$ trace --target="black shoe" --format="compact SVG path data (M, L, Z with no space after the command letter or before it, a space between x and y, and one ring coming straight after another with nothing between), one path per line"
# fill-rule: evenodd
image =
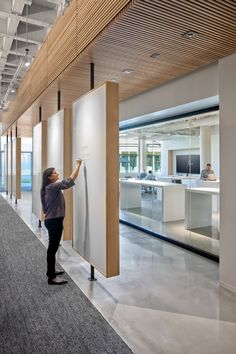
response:
M55 270L55 276L61 275L65 273L65 271L63 270L59 271L61 270L57 270L56 272Z
M49 277L48 282L48 284L51 285L60 285L68 283L69 282L65 279L55 277L54 279L50 279Z

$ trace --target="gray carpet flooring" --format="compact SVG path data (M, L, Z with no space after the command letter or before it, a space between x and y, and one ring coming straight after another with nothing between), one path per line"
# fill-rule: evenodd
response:
M0 354L7 354L87 354L91 353L102 354L108 353L127 354L132 352L113 329L70 278L66 275L70 283L60 286L51 286L46 283L46 249L26 225L2 197L0 195Z

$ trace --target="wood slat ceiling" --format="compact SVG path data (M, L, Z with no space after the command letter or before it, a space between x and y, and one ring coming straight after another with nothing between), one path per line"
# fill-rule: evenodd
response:
M235 34L236 26L236 4L234 0L135 0L123 2L113 0L113 7L109 7L110 1L100 1L86 0L94 10L89 13L84 0L76 8L78 21L80 13L85 20L77 24L77 44L78 52L74 59L72 54L71 61L59 76L64 59L57 61L58 49L54 58L51 53L52 64L48 65L48 70L58 63L54 73L48 75L48 82L53 82L53 86L36 100L32 106L25 114L28 119L29 127L31 118L37 112L39 105L43 107L44 119L55 112L56 106L57 90L61 89L62 101L62 107L70 107L73 101L89 90L89 62L95 62L95 86L99 86L106 80L116 78L120 85L120 100L125 99L197 69L235 52L236 48ZM199 33L196 38L188 39L181 35L190 29ZM88 32L81 34L86 19L91 23ZM121 72L128 67L135 71L128 75ZM113 14L118 14L112 22L108 12L112 10ZM96 38L89 44L85 35ZM154 53L160 53L159 59L155 59L150 56ZM53 48L54 40L52 36L49 40ZM103 31L97 29L100 22L100 28L107 26ZM27 119L22 117L19 122L24 118L24 125ZM73 21L72 14L69 21ZM61 43L58 38L57 45ZM102 9L101 4L105 4ZM80 45L84 42L84 47Z

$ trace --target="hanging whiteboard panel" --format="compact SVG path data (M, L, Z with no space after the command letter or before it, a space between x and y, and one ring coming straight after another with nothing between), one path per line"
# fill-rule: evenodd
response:
M6 192L8 193L8 144L5 144L4 147L4 183Z
M54 167L59 174L60 175L59 180L65 179L70 176L71 172L72 145L71 130L71 109L65 109L58 112L48 119L47 151L47 167ZM71 240L72 238L72 189L67 190L63 191L65 199L66 211L66 215L64 221L63 240Z
M8 168L7 172L8 180L8 192L10 195L11 197L12 193L12 145L11 141L9 142L8 143L8 164L7 162Z
M42 181L42 174L46 166L46 122L42 121L33 128L32 148L33 152L33 167L32 190L32 211L35 216L40 220L42 220L42 209L41 205L40 192Z
M14 138L12 142L12 192L13 196L17 199L21 199L21 138Z
M119 251L118 186L118 99L118 84L107 83L101 87L92 91L78 100L73 105L73 161L79 158L83 159L78 179L74 188L73 202L73 248L91 264L107 277L119 274ZM111 107L109 103L113 103Z
M63 147L64 145L64 112L63 110L58 112L52 116L48 119L48 123L47 144L47 167L54 167L59 174L60 175L60 179L63 179L64 174L63 169L63 164L64 160L63 157L64 151Z

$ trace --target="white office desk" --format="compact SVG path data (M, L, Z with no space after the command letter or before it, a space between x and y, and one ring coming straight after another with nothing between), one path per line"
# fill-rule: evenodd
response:
M212 204L212 196L219 196L219 188L199 187L194 188L185 188L185 228L188 229L198 228L212 225L212 213L213 209Z
M179 183L183 184L188 187L193 187L197 186L197 182L199 179L199 177L191 176L182 176L171 175L167 176L162 176L158 178L158 181L163 181L171 183Z
M157 181L140 180L132 179L127 180L120 180L120 208L123 209L130 208L141 207L141 190L142 186L147 187L160 188L162 191L162 221L164 222L180 220L184 219L184 205L185 201L184 194L185 187L183 185L179 184Z
M220 182L219 180L212 181L202 180L200 179L196 181L196 187L200 187L215 188L219 188Z

